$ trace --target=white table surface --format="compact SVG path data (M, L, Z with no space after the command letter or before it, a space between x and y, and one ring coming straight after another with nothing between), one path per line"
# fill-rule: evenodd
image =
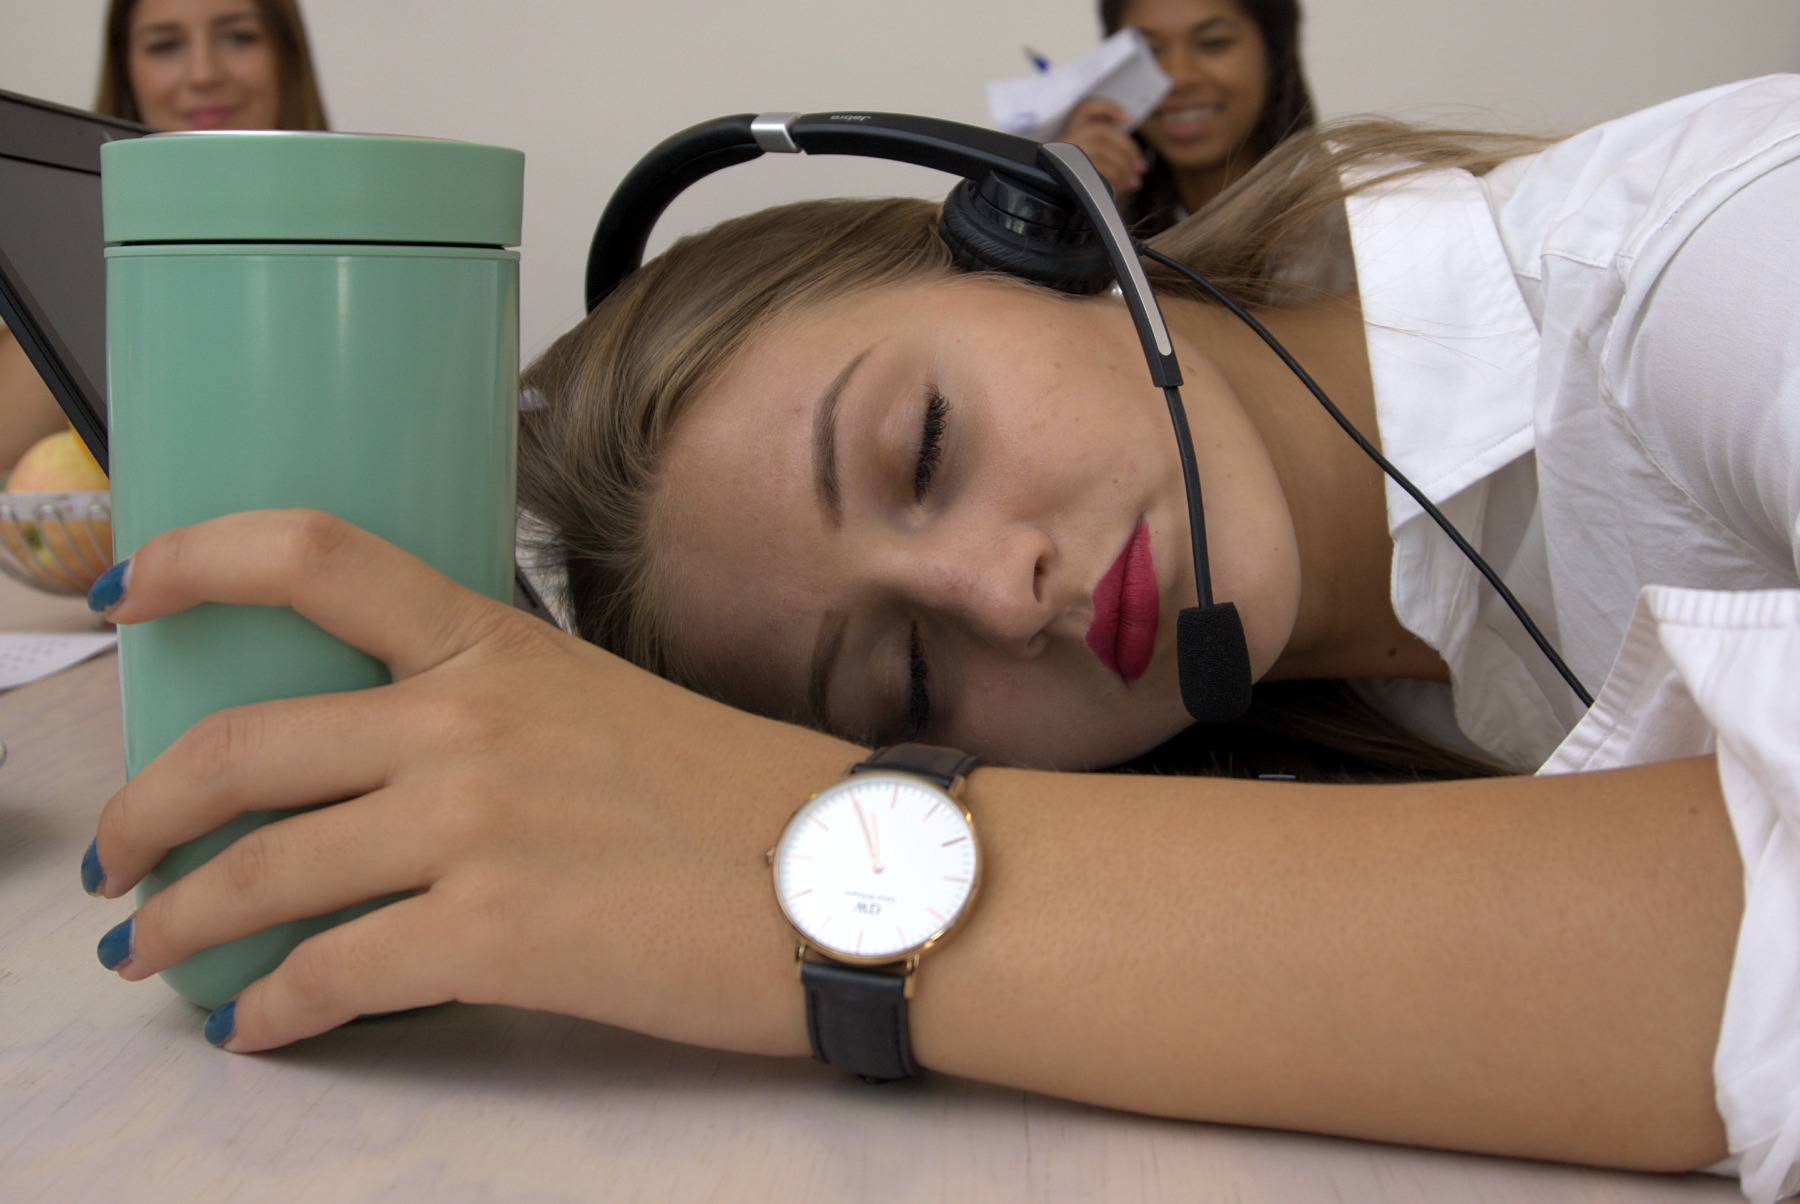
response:
M0 695L0 738L12 752L0 775L0 1201L755 1201L1052 1201L1421 1202L1721 1202L1741 1199L1731 1180L1640 1176L1297 1135L1148 1119L938 1076L915 1083L870 1088L808 1061L761 1059L681 1047L568 1018L495 1007L448 1006L358 1023L275 1053L237 1057L210 1048L199 1035L203 1014L156 982L127 984L99 968L93 945L130 904L90 900L78 887L78 866L98 810L123 777L115 654ZM79 601L49 599L0 578L0 630L87 630L93 625Z

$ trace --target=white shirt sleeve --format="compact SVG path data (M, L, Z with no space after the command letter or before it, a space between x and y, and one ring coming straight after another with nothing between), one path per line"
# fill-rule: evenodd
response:
M1800 563L1800 220L1800 163L1799 159L1761 175L1726 200L1689 236L1661 273L1635 327L1619 331L1608 358L1623 365L1616 396L1630 399L1630 421L1647 449L1690 497L1746 542L1757 556L1792 580Z
M1726 592L1649 587L1643 591L1615 667L1591 710L1540 772L1555 773L1600 770L1716 751L1721 786L1743 864L1744 908L1714 1063L1715 1096L1733 1158L1713 1170L1739 1174L1746 1197L1760 1204L1800 1191L1800 687L1800 590Z
M1746 1197L1761 1204L1800 1193L1800 590L1726 591L1644 589L1622 650L1595 707L1543 769L1545 773L1597 769L1716 751L1721 786L1743 864L1745 904L1714 1063L1715 1093L1733 1156L1713 1170L1739 1174ZM1662 268L1636 322L1615 326L1607 352L1613 396L1644 448L1682 492L1742 543L1741 551L1782 581L1800 579L1800 226L1800 161L1760 174L1707 215Z

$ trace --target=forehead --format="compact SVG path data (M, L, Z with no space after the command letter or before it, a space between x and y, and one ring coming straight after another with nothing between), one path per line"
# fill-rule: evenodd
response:
M1236 0L1129 0L1121 14L1122 24L1162 32L1178 32L1220 17L1247 23L1254 27L1256 23Z
M260 10L253 0L140 0L132 12L130 25L135 28L152 25L202 23L245 16L260 20Z

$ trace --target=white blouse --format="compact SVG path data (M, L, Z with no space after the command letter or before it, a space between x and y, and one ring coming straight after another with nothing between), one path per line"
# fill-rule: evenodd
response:
M1767 1202L1800 1189L1800 76L1784 76L1713 89L1606 124L1477 178L1460 171L1436 171L1353 197L1348 210L1383 449L1489 558L1597 701L1588 713L1495 595L1411 499L1389 482L1393 604L1400 620L1441 654L1450 668L1456 724L1472 741L1504 760L1558 774L1714 752L1744 867L1745 907L1714 1066L1717 1099L1733 1156L1714 1170L1740 1174L1748 1198Z

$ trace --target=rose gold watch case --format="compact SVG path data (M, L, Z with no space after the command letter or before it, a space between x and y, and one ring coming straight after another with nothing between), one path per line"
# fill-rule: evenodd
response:
M965 923L979 897L986 860L972 815L960 798L967 778L959 775L947 790L927 778L900 770L882 769L844 777L810 796L788 818L776 843L764 856L771 868L771 885L783 916L797 936L795 975L809 950L835 963L862 966L906 965L907 995L911 998L912 973L921 957L949 940ZM819 797L848 783L863 784L884 779L898 780L941 794L962 815L973 848L974 864L969 891L956 913L942 926L919 943L896 954L861 955L829 947L805 932L796 922L780 892L773 872L776 853L799 817Z

